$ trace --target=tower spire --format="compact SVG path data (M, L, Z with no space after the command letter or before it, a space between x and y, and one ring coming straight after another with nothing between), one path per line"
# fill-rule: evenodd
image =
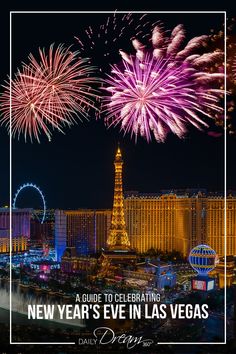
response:
M115 249L129 249L130 243L126 229L124 213L124 205L123 190L122 175L123 161L121 151L119 144L116 152L114 164L115 168L115 177L114 196L113 205L111 226L109 236L107 242L108 246L110 250Z

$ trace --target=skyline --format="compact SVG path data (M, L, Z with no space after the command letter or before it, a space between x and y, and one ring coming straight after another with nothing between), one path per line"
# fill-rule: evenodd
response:
M124 158L124 192L133 191L137 191L141 193L158 193L163 190L188 189L205 189L209 192L221 192L225 189L223 183L221 188L208 186L204 183L204 176L201 184L198 182L192 185L185 182L184 185L185 176L182 180L179 178L177 183L173 180L173 184L171 173L169 176L168 182L159 180L157 184L145 185L148 172L150 171L146 171L145 175L136 175L134 168L134 162L132 161L132 157L135 152L126 151L120 147L124 156L128 157L129 161L131 164L131 171L129 171L129 165ZM81 208L95 208L93 209L111 208L112 203L113 189L114 188L113 183L114 172L113 167L113 161L111 161L110 166L106 165L102 160L102 165L95 176L98 177L96 187L99 183L104 182L104 189L101 193L104 193L108 199L104 201L103 197L99 195L101 204L97 205L93 202L97 198L88 194L89 198L85 197L86 206L80 202L76 206L75 201L72 196L73 203L59 207L57 203L53 205L47 200L50 200L50 193L46 192L44 187L43 189L40 184L38 184L45 196L48 208L72 209ZM38 194L33 191L26 191L18 198L23 200L23 204L26 202L22 207L31 207L33 206L26 203L35 199L33 194ZM145 158L140 161L135 160L135 166L140 165L139 169L141 170L145 169ZM104 181L104 176L100 175L99 174L102 169L109 173L110 179L106 175L106 180ZM79 177L82 179L87 179L86 171L82 170L85 172L81 172ZM168 170L177 168L179 164L179 161L172 166L167 166ZM158 167L152 165L154 173L158 174ZM35 183L34 180L22 180L22 184L29 182ZM108 153L107 152L106 159L112 159L113 155ZM133 181L132 179L134 174L138 177ZM91 190L96 189L91 182ZM227 191L234 190L233 188L228 188ZM81 161L86 165L86 160ZM16 191L17 190L13 190L13 197ZM81 191L81 184L78 189ZM197 167L195 172L199 170L197 165ZM15 187L19 188L21 184ZM118 148L116 144L115 149ZM90 175L91 178L95 177ZM48 190L47 186L46 190Z
M124 190L136 190L146 193L157 192L162 189L193 188L205 188L209 190L216 191L224 189L224 136L216 138L190 127L185 139L181 140L169 134L165 143L147 143L139 137L137 144L127 136L123 137L118 128L111 128L107 130L102 119L97 120L91 115L91 121L81 123L65 130L66 136L54 131L51 143L43 138L41 144L32 144L21 141L13 140L13 194L20 185L27 182L32 182L40 186L46 197L48 207L71 208L108 208L112 206L113 184L113 161L118 141L120 142L124 160ZM24 37L29 24L20 26L16 21L15 34L15 65L19 66L21 60L26 61L29 53L37 54L39 45L47 48L54 38L55 44L73 42L73 36L78 34L74 29L79 27L67 18L65 26L58 27L58 21L53 19L54 29L49 30L49 19L45 21L43 28L38 28L36 19L32 33L28 34L25 45L19 46L20 42L19 38ZM202 17L201 28L197 27L198 20L194 21L186 15L176 17L160 14L157 19L162 18L166 28L171 29L174 24L181 22L186 25L188 37L203 34L208 34L211 27L220 28L221 24L220 17ZM2 171L0 179L0 205L6 204L8 199L9 174L8 149L9 145L7 132L4 127L0 127L0 145L1 151L6 151L2 160ZM233 167L236 142L234 137L227 136L228 158L227 165L228 189L236 189L236 172ZM6 77L4 69L8 63L3 64L1 75L2 82ZM33 193L27 191L24 196L25 200L33 198ZM224 131L215 127L212 120L211 128L222 133ZM86 27L86 21L85 17L80 28ZM113 58L120 58L116 52Z

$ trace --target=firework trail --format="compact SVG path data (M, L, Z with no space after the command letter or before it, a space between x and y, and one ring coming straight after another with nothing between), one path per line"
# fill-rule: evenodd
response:
M124 45L124 38L125 40L135 37L144 40L148 37L150 32L159 21L152 21L152 16L145 14L140 15L131 13L121 14L115 12L106 18L103 24L93 24L93 26L89 26L84 32L75 37L79 44L81 53L85 56L93 59L96 63L100 61L104 66L104 59L113 60L114 54L116 54L120 48L122 42Z
M225 31L226 29L226 38L227 58L226 69L227 73L226 80L227 91L228 95L226 97L226 130L229 135L236 135L235 116L235 107L236 85L236 42L235 25L236 19L232 18L227 20L227 26L225 30L223 23L222 29L218 31L212 29L208 44L208 49L212 51L217 50L224 51L224 47ZM209 67L210 72L224 72L225 65L223 56L221 60L216 63L212 63L212 66ZM221 128L221 132L225 128L224 114L215 114L215 126Z
M12 135L19 138L22 134L27 142L28 136L32 142L34 138L40 143L39 135L43 133L51 140L52 129L56 129L63 133L64 126L70 126L76 122L76 118L88 118L88 109L94 107L94 101L97 97L96 91L90 87L91 85L100 81L94 76L95 68L89 65L88 59L81 59L76 51L71 51L70 48L65 48L61 45L54 49L53 45L51 45L47 55L45 50L39 49L40 60L39 63L31 53L29 56L29 65L23 64L22 69L16 73L14 79L10 80L3 86L5 90L0 98L1 124L10 128L10 115L11 117ZM10 94L11 96L11 108L10 105Z
M202 48L207 40L207 36L196 37L190 40L183 49L183 43L185 36L185 31L182 25L177 25L168 37L161 26L155 26L152 35L152 52L148 51L138 39L132 39L133 46L136 51L135 57L120 50L122 58L122 65L112 65L112 73L105 81L106 85L104 89L111 95L105 97L103 111L106 115L105 122L109 127L119 125L124 133L129 133L137 139L138 134L143 136L147 141L151 141L153 135L158 142L164 142L168 132L172 132L182 139L186 132L188 123L199 129L208 126L203 117L212 118L215 113L224 111L219 105L219 101L225 91L213 86L217 86L219 79L223 79L224 75L220 73L209 73L207 69L208 65L222 57L223 53L219 51L201 54L195 54L196 49Z
M236 54L233 59L233 62L232 69L234 81L236 81Z

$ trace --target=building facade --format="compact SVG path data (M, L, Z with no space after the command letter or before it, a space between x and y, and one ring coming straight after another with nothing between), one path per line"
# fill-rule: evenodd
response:
M61 261L61 258L67 245L67 222L66 215L63 210L55 210L55 256L57 261Z
M79 273L83 272L87 274L95 270L95 269L97 265L97 259L95 258L83 256L79 256L75 247L67 247L65 250L63 255L61 259L61 268L63 272L68 273Z
M80 210L55 210L55 247L58 261L61 257L66 247L75 247L78 255L86 255L101 252L102 248L105 248L109 230L111 223L111 210L106 209L107 210L78 209Z
M205 243L211 246L220 256L224 255L224 196L208 195L203 191L185 191L166 192L166 194L141 194L137 192L128 192L124 201L125 215L128 234L130 239L131 247L142 253L151 248L158 249L164 251L170 251L177 250L187 257L190 250L197 245ZM227 244L226 255L236 255L236 196L229 195L227 198L226 209L226 224Z
M54 233L55 215L55 211L52 209L48 210L47 210L45 219L43 223L41 223L43 212L43 210L34 210L34 212L31 219L30 228L30 240L31 245L40 247L44 243L46 243L52 247L54 247Z
M225 206L224 198L215 196L208 197L207 208L207 239L208 243L220 256L224 256L225 242ZM227 237L226 248L226 256L236 255L236 196L228 195L226 203L226 233Z
M130 247L134 249L139 253L143 253L152 248L164 251L171 251L175 250L181 252L184 256L188 256L190 250L198 244L207 244L215 250L219 256L224 256L225 234L224 226L225 205L223 196L211 195L201 192L187 193L181 192L182 193L150 194L141 194L137 192L127 192L124 201L124 211L126 227L130 242ZM72 211L59 211L60 217L55 224L55 240L57 247L63 238L63 247L76 247L79 254L86 254L99 252L106 247L106 241L108 237L111 223L111 210L81 210ZM227 198L226 209L226 225L227 243L226 256L236 255L236 196L229 195Z
M21 236L19 237L13 237L12 240L12 253L24 252L25 251L28 249L28 241L27 237ZM1 229L0 232L0 253L10 253L10 237L5 237L1 235Z
M26 236L29 240L30 238L30 221L32 213L32 209L28 208L24 208L20 209L16 208L12 210L12 237ZM8 208L0 208L0 228L9 230L10 228L10 209Z
M21 209L15 208L17 209L12 209L12 252L14 253L26 251L28 247L28 242L30 239L30 220L32 212L32 209L24 208L26 209ZM10 253L10 212L9 208L0 208L0 253Z
M128 234L130 239L131 247L142 253L147 251L148 249L152 248L164 250L171 250L174 248L173 243L175 239L175 232L174 211L175 201L174 203L175 196L169 195L163 196L155 195L151 195L135 193L136 194L127 195L124 201L125 215Z
M158 261L147 261L146 262L137 264L137 270L123 270L123 274L126 278L130 278L134 280L142 280L144 281L143 285L147 286L148 285L157 288L158 290L162 290L166 287L173 288L176 284L176 279L177 281L176 273L174 272L171 264L166 263Z

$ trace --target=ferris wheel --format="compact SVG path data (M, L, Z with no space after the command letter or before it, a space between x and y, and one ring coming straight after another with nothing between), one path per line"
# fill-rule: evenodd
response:
M39 194L41 198L43 206L43 213L40 221L42 225L45 220L46 214L46 203L45 198L40 188L36 185L32 183L26 183L22 185L17 189L17 191L14 196L13 201L13 207L15 210L16 206L16 202L19 195L24 189L28 188L32 188L36 190Z

